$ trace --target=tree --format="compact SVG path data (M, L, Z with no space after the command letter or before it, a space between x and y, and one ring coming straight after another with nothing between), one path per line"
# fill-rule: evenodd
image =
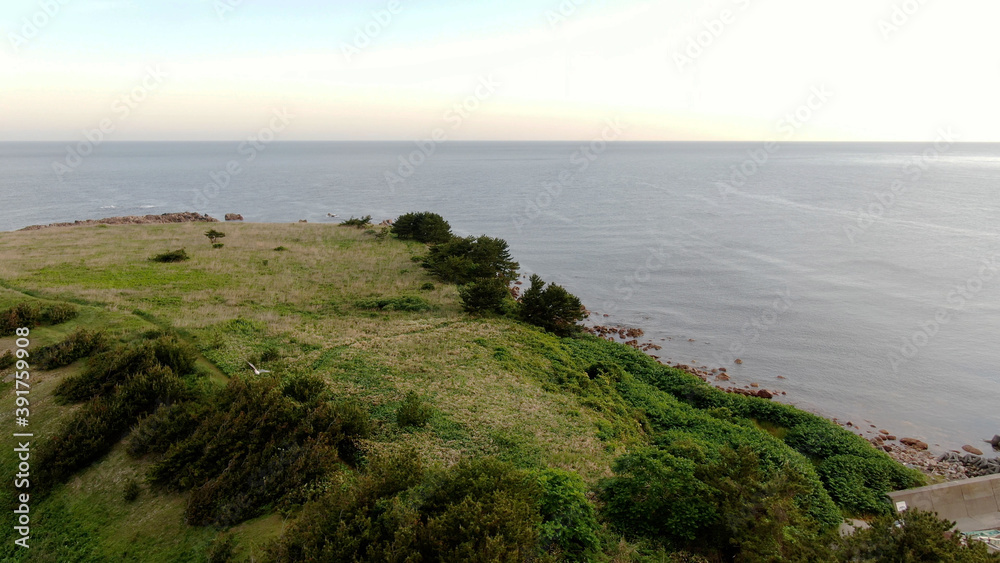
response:
M459 289L459 293L464 309L471 313L483 313L488 312L503 313L506 303L510 301L510 291L506 281L498 277L479 279Z
M401 239L410 239L429 244L439 244L449 241L452 237L450 225L439 214L428 212L408 213L401 216L394 222L391 232Z
M217 231L214 229L210 229L209 231L205 232L205 236L209 238L210 241L213 245L217 243L218 239L224 238L226 236L225 233Z
M532 275L530 279L531 285L521 298L520 316L522 320L563 336L568 335L579 330L576 322L586 318L586 313L578 297L570 293L561 286L554 284L550 284L546 287L544 281L537 275Z
M984 543L974 542L963 545L960 533L951 531L956 523L941 519L934 513L909 508L901 514L881 516L871 522L870 528L858 531L842 540L836 552L839 561L890 561L902 563L943 562L995 563L1000 562L1000 554L990 554Z
M506 240L483 235L478 237L453 238L447 242L431 247L424 265L443 280L463 285L487 278L499 278L508 283L514 281L517 275L518 263L512 260Z

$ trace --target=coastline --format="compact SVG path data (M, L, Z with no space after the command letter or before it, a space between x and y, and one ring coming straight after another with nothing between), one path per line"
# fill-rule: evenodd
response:
M920 471L936 482L959 480L982 475L1000 474L1000 456L989 457L989 446L982 448L966 445L966 451L948 450L938 454L930 450L929 445L915 438L900 437L867 421L871 429L866 430L871 436L866 436L862 426L851 421L844 422L810 409L804 409L858 435L902 464ZM740 386L729 384L731 378L726 367L693 366L686 364L665 362L653 353L664 347L649 340L643 341L644 332L641 328L592 324L584 326L584 331L597 337L629 346L648 354L659 363L688 373L724 392L770 400L788 396L787 392L771 387L766 389L756 382ZM176 212L157 215L121 216L27 226L17 231L31 231L55 227L157 224L196 222L216 223L221 221L208 215L194 212Z
M903 465L917 470L929 477L932 483L947 482L1000 473L1000 449L990 447L989 441L981 448L968 444L963 447L964 451L951 449L938 454L930 450L930 446L917 438L900 437L865 420L870 429L866 431L874 436L866 436L861 425L850 421L845 422L808 409L810 413L828 420L862 437L875 448L883 451L892 458ZM691 366L686 364L665 362L650 352L661 350L662 346L649 341L640 341L645 332L640 328L611 325L594 324L584 327L584 331L597 337L629 346L646 353L663 365L674 368L694 376L724 392L770 400L780 397L787 397L787 392L772 388L768 389L762 387L757 383L750 383L740 387L734 385L724 386L719 383L731 382L731 378L726 367ZM998 455L988 456L990 449Z

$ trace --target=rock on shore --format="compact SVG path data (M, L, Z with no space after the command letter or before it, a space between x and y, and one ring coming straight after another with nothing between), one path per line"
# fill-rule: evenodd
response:
M129 216L112 217L103 219L56 223L45 225L32 225L19 230L24 231L37 230L50 227L85 226L102 224L111 225L136 224L152 224L198 222L218 222L218 220L209 216L193 212L183 212L179 213L167 213L159 215Z
M227 213L225 216L225 221L243 221L244 219L242 215L241 214L231 213Z

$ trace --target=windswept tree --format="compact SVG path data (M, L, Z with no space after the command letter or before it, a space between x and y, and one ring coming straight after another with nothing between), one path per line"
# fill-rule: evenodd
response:
M522 320L563 336L571 334L579 330L577 322L587 317L580 299L557 284L546 284L539 276L533 274L530 279L530 288L526 290L521 298L520 316Z
M516 279L519 263L512 261L507 241L482 235L478 237L452 238L450 241L431 247L424 265L436 275L445 281L462 285L488 278L499 278L510 284Z
M448 242L452 237L450 225L441 215L429 212L421 212L417 213L408 213L401 216L394 222L391 231L400 239L410 239L429 244L438 244Z
M216 231L215 229L211 229L203 234L208 237L210 241L213 245L217 243L219 239L223 238L226 236L224 232Z

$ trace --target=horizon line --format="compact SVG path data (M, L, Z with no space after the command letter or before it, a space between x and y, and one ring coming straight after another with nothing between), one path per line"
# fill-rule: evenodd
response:
M609 145L620 144L652 143L663 144L697 144L746 144L773 143L781 145L836 144L926 144L934 140L779 140L768 139L746 140L616 140L602 141ZM488 139L452 140L436 141L436 144L489 143L585 143L595 141L591 139ZM341 139L300 139L267 141L268 145L284 143L420 143L422 139L365 139L361 140ZM99 145L137 143L224 143L241 142L246 139L162 139L110 140L102 141ZM0 144L26 144L31 143L44 144L80 143L80 139L62 139L58 140L0 140ZM1000 145L999 141L956 141L950 144L959 145Z

